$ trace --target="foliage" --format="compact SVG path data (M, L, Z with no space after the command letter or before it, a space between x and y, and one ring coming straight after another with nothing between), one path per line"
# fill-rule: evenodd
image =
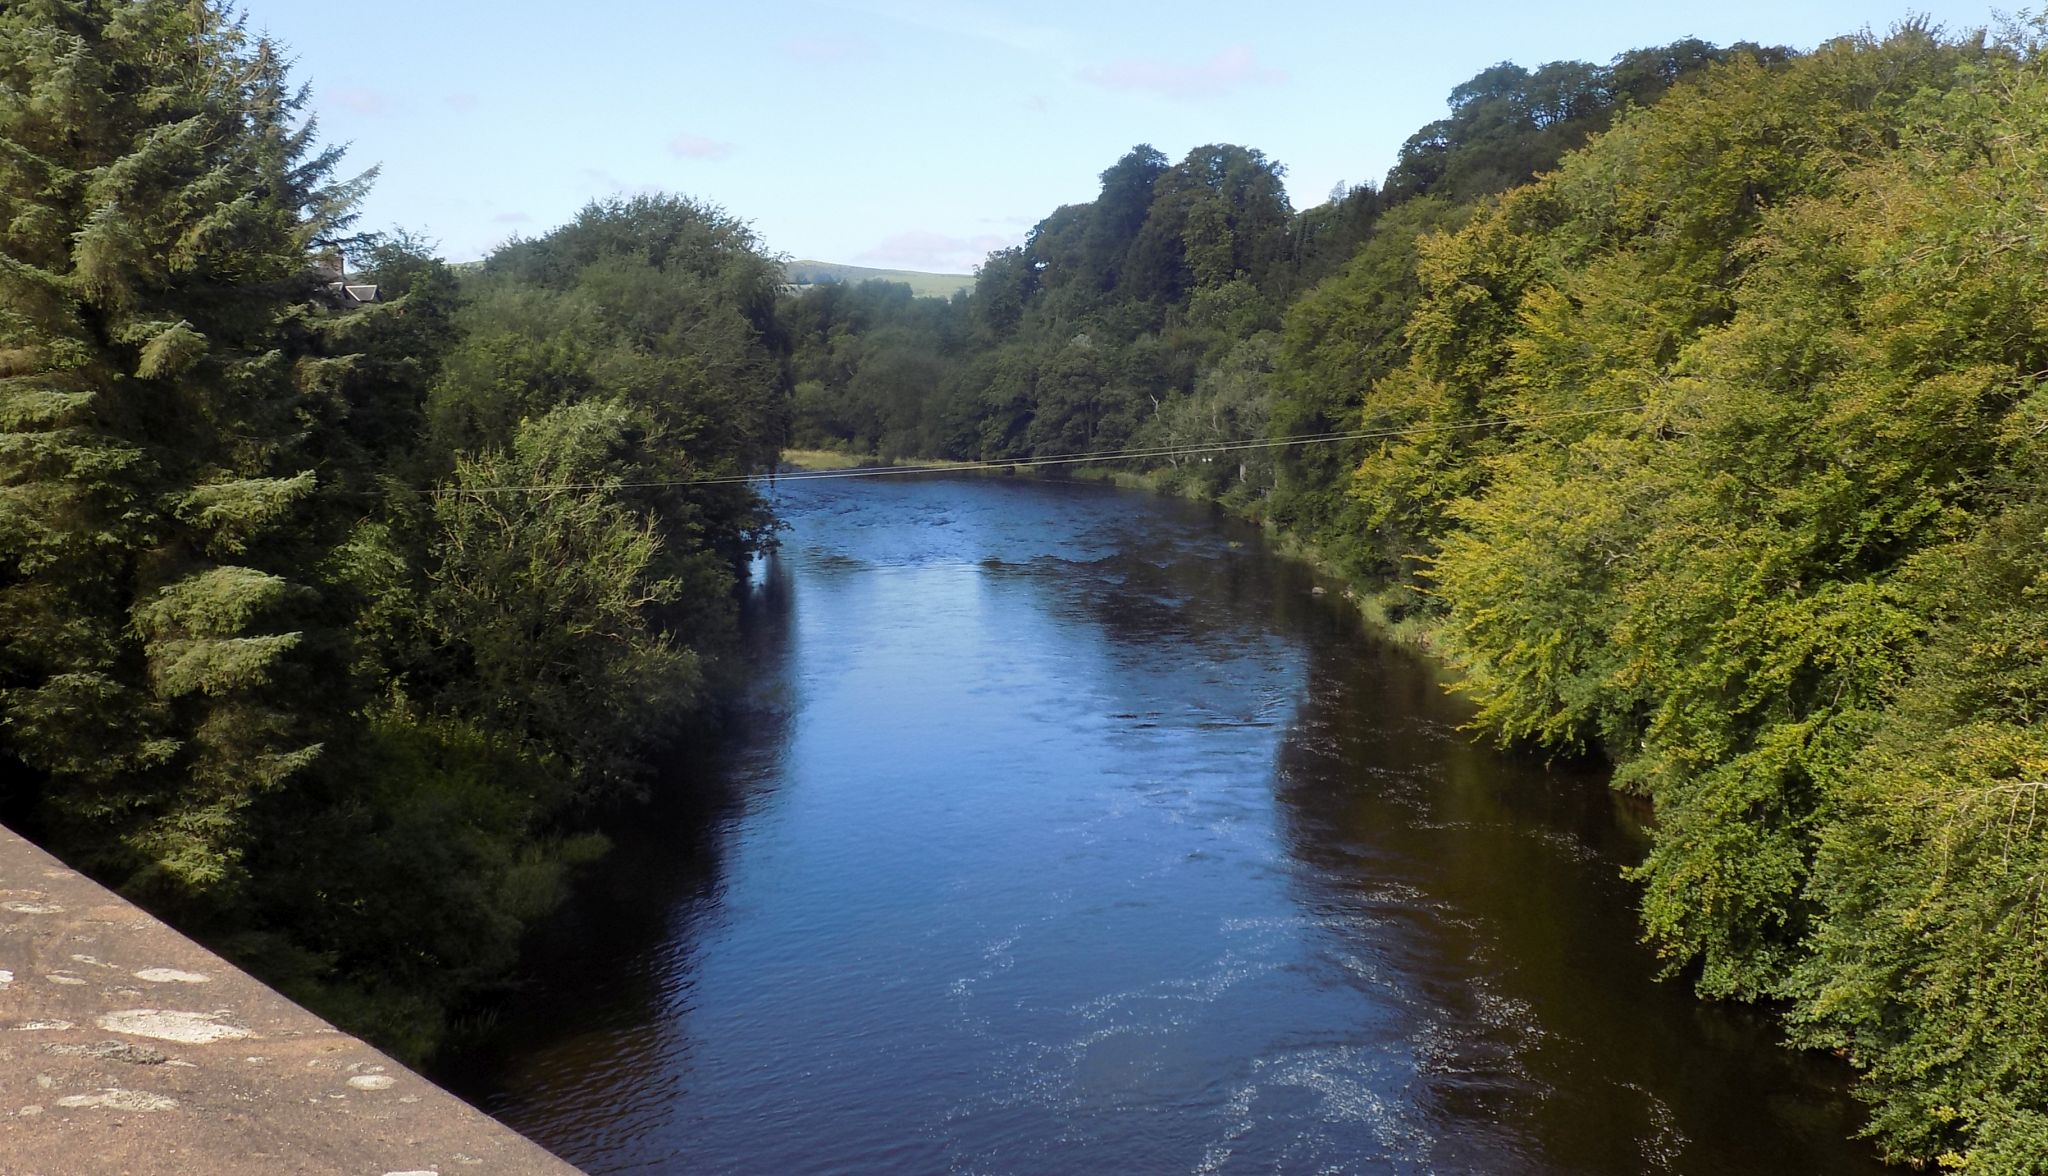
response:
M1891 1154L1997 1171L2037 1171L2044 1094L2031 857L2039 848L2027 807L2040 715L2027 706L2040 477L2034 384L2048 357L2036 232L2048 80L2029 45L1947 41L1910 26L1883 40L1844 39L1778 71L1735 64L1679 88L1459 235L1468 242L1449 282L1436 286L1410 332L1426 331L1477 328L1455 351L1473 371L1417 370L1526 421L1569 410L1627 410L1516 429L1471 445L1472 470L1438 517L1422 516L1453 658L1486 726L1508 740L1604 749L1618 762L1617 783L1655 798L1659 818L1652 852L1639 869L1648 934L1706 995L1791 998L1800 1040L1841 1049L1866 1070L1876 1132ZM1503 285L1497 257L1524 259Z
M220 7L183 0L37 0L0 9L0 539L0 786L7 804L71 859L169 913L312 1005L412 1055L433 1048L450 1009L497 980L513 960L522 928L559 899L569 869L602 849L593 821L647 787L643 753L706 713L731 627L736 568L770 533L766 512L735 477L771 465L788 422L787 348L774 302L781 271L739 222L690 201L657 196L594 206L554 235L505 247L469 289L412 238L345 235L365 179L342 182L275 50ZM316 259L345 249L383 300L348 308L326 293Z
M606 201L460 279L412 239L345 236L362 181L340 182L272 48L205 3L32 0L0 9L0 799L106 878L189 917L277 983L405 1050L431 1049L448 1009L495 980L578 864L603 850L595 819L650 787L645 753L716 702L738 568L774 527L744 484L787 440L884 455L995 458L1138 450L1128 463L1304 538L1434 630L1485 733L1552 754L1602 753L1658 813L1641 881L1646 934L1704 996L1782 1001L1796 1041L1850 1058L1888 1154L1983 1172L2037 1172L2048 1149L2048 976L2043 975L2048 689L2048 243L2048 69L2037 24L1958 39L1917 23L1798 54L1686 41L1609 62L1490 67L1452 92L1449 115L1412 136L1388 179L1294 211L1278 163L1242 145L1203 145L1176 162L1141 144L1105 171L1095 200L1055 210L950 301L879 281L778 294L783 272L740 220L679 197ZM351 310L323 298L312 255L346 247L388 297Z
M1685 42L1595 65L1494 66L1453 92L1449 117L1416 133L1382 188L1338 188L1330 204L1295 215L1278 197L1278 167L1247 148L1202 147L1177 164L1142 146L1105 173L1097 201L1056 210L1019 249L992 254L913 392L863 393L819 370L843 420L886 398L895 417L945 424L901 435L949 456L996 457L1138 447L1157 478L1288 530L1379 587L1397 618L1428 618L1483 731L1508 744L1612 759L1616 785L1654 800L1654 844L1639 868L1645 930L1668 964L1707 997L1781 1000L1799 1042L1838 1050L1863 1069L1874 1134L1891 1156L1992 1172L2039 1172L2048 1137L2041 895L2048 826L2042 819L2048 455L2048 316L2040 210L2048 207L2048 76L2037 25L1956 38L1912 22L1883 37L1847 36L1806 54ZM891 331L848 322L832 353L850 356ZM1312 439L1276 450L1218 449L1261 437ZM820 437L858 446L869 433L845 428Z
M290 704L304 642L309 570L277 533L291 529L315 482L297 430L298 387L289 361L288 308L313 292L307 251L345 226L354 187L331 180L335 157L312 151L309 128L292 125L306 95L290 88L272 49L204 6L152 2L119 9L50 0L0 12L0 218L7 226L0 266L0 489L0 619L0 723L8 753L39 785L49 816L88 859L158 891L202 890L235 882L245 846L242 813L317 761L323 726Z
M682 590L678 579L655 577L663 547L656 521L620 506L615 455L626 446L633 417L620 404L597 400L563 406L519 425L510 454L491 451L458 458L453 482L435 501L423 619L439 655L462 666L436 698L439 704L559 757L584 789L613 793L629 786L634 774L637 733L659 729L665 717L693 706L702 679L695 652L672 645L653 620Z

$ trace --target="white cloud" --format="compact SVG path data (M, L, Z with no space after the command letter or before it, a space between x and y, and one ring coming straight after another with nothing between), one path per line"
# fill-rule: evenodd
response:
M731 156L736 148L732 144L692 133L682 133L673 138L668 145L669 153L678 158L702 160L719 160Z
M1287 79L1286 72L1261 66L1251 48L1233 45L1200 64L1190 65L1153 60L1127 59L1085 68L1079 74L1082 80L1106 89L1150 94L1173 100L1197 100L1217 97L1245 87L1277 84Z

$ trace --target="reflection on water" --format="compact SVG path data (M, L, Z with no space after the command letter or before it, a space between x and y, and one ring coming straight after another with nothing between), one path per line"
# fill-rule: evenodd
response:
M675 765L704 798L669 803L635 832L530 958L531 987L488 1045L443 1076L488 1109L591 1172L1861 1172L1873 1170L1833 1067L1778 1051L1768 1022L1654 982L1619 872L1641 840L1595 776L1498 757L1471 745L1430 669L1367 638L1337 600L1313 595L1311 575L1203 508L1087 486L951 479L786 483L775 491L791 529L779 554L758 564L749 625L757 698L719 763Z

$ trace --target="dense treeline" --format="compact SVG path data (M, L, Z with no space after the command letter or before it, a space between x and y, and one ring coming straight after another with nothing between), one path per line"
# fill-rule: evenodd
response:
M735 571L770 524L745 487L647 487L766 468L788 424L787 344L774 312L779 269L737 221L679 199L601 203L547 238L508 245L465 282L409 240L350 236L351 208L366 180L341 181L275 51L213 5L29 0L0 9L0 791L6 811L93 872L199 930L286 990L395 1049L424 1053L461 1000L505 972L524 925L558 901L567 869L603 850L595 818L648 788L647 752L707 711L734 616ZM345 247L382 300L354 306L315 271L320 255Z
M1616 787L1653 799L1658 820L1640 879L1647 935L1704 996L1779 1002L1796 1043L1839 1051L1858 1067L1887 1154L1987 1172L2041 1172L2048 1163L2048 819L2048 333L2048 67L2037 27L1958 39L1912 24L1884 37L1846 37L1807 54L1683 44L1595 66L1494 67L1452 94L1452 116L1411 138L1387 182L1293 213L1272 161L1239 146L1201 147L1177 164L1141 147L1106 171L1098 200L1054 212L1020 248L991 255L970 298L921 305L877 288L807 294L793 309L807 440L958 458L1171 447L1132 466L1265 520L1372 584L1389 617L1425 634L1454 665L1485 732L1553 754L1602 753L1616 765ZM1377 433L1326 444L1202 454L1201 445L1333 433Z
M1915 25L1802 53L1686 42L1597 65L1495 66L1453 92L1449 116L1411 137L1387 180L1293 210L1277 163L1244 146L1204 145L1176 162L1142 145L1106 170L1095 201L1056 210L950 302L875 283L778 298L779 268L737 220L678 198L610 201L460 277L411 240L352 234L356 197L271 48L204 3L26 0L0 8L0 808L112 883L193 925L287 990L395 1048L424 1052L464 997L501 975L576 863L603 852L597 818L650 788L649 755L715 707L737 571L774 525L735 475L767 468L784 438L892 455L996 458L1150 448L1149 475L1265 520L1374 586L1389 617L1426 633L1454 666L1486 732L1550 754L1601 753L1659 818L1639 877L1648 936L1704 996L1775 1001L1798 1043L1838 1051L1858 1066L1887 1153L1987 1172L2040 1172L2048 1145L2048 555L2048 71L2037 27L1958 40ZM329 288L316 260L343 248L383 299L359 306ZM1205 446L1307 436L1318 443L1218 452Z
M1654 798L1660 827L1640 875L1649 934L1707 995L1789 998L1798 1039L1843 1050L1866 1070L1883 1141L1899 1155L1967 1158L1973 1171L2036 1171L2048 1149L2042 837L2032 812L2043 783L2042 474L2048 323L2041 315L2048 77L2032 43L1948 42L1911 28L1883 42L1842 41L1779 71L1736 63L1682 89L1429 248L1408 363L1368 394L1368 411L1405 424L1491 414L1541 423L1421 438L1373 453L1353 476L1400 543L1423 558L1456 663L1485 723L1506 738L1608 751L1621 786ZM1600 407L1631 410L1565 420L1554 414Z
M1322 389L1280 399L1270 387L1281 348L1311 348L1282 313L1368 246L1380 267L1412 268L1415 243L1424 233L1456 220L1471 202L1533 178L1629 106L1652 102L1678 78L1735 55L1772 62L1785 60L1783 50L1686 42L1625 55L1609 66L1556 62L1531 71L1503 62L1454 90L1451 115L1411 136L1384 186L1342 186L1329 203L1299 213L1290 208L1280 164L1249 148L1220 144L1198 147L1177 163L1142 144L1103 173L1095 201L1061 208L1039 223L1022 246L990 255L970 296L940 304L884 283L815 287L787 305L797 349L798 441L887 454L994 458L1244 437L1277 410L1289 425L1314 425L1357 405L1321 402ZM1387 315L1398 324L1414 295L1405 291Z

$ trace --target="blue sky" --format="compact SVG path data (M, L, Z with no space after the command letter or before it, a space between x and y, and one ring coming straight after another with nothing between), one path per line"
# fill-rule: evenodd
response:
M1015 243L1052 208L1094 197L1097 175L1134 144L1148 141L1174 159L1204 142L1242 142L1285 164L1295 206L1320 204L1337 182L1379 181L1409 133L1442 114L1451 87L1496 61L1608 60L1625 50L1686 37L1808 46L1866 26L1880 32L1913 11L1958 31L1993 21L1989 5L1922 1L1916 7L1728 0L1712 4L1351 3L1182 0L1178 4L1059 0L1010 5L964 0L772 0L726 3L607 0L577 5L519 0L244 0L250 25L285 44L313 92L324 139L350 144L350 169L383 166L361 227L408 227L436 240L450 260L475 259L509 236L543 233L593 198L659 188L709 201L752 223L769 249L801 258L966 273L991 249Z

